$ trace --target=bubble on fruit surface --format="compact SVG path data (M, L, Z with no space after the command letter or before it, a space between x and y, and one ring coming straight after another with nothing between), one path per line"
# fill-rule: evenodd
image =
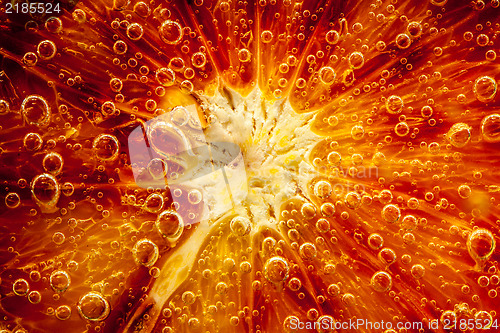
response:
M49 17L45 22L45 26L46 30L50 32L50 33L57 34L61 32L63 28L63 25L61 19L57 17Z
M289 265L285 258L280 256L276 256L267 260L264 266L264 275L270 282L275 283L283 282L288 278L289 274Z
M273 39L273 33L269 30L264 30L261 34L261 41L266 44L271 42Z
M500 142L500 114L492 114L487 116L482 120L481 125L481 131L483 139L488 142Z
M248 62L250 61L252 56L250 51L247 49L243 48L238 51L238 58L240 61L241 62Z
M391 96L387 98L385 103L387 112L391 114L398 114L402 112L404 104L402 98L399 96L395 95L391 95Z
M137 263L147 267L153 266L156 262L159 257L159 251L158 247L155 243L150 240L145 238L137 241L132 250L135 259Z
M356 125L351 128L351 138L355 140L360 140L364 137L365 131L364 127L361 125Z
M480 324L482 329L483 330L488 330L492 328L495 324L492 316L489 312L485 311L477 311L475 315L474 316L475 322L478 323L478 328Z
M364 58L363 54L360 52L354 52L349 55L348 61L351 67L355 69L359 69L363 66L365 61Z
M169 20L167 20L161 24L159 31L160 36L163 41L168 44L176 45L180 43L183 37L183 30L180 24L177 22Z
M335 327L338 327L335 320L332 316L328 315L323 315L318 318L314 324L315 326L313 327L317 327L317 332L320 333L335 333L336 331Z
M114 114L116 110L116 108L115 104L111 101L105 101L101 106L101 110L104 116L109 116Z
M24 136L23 144L24 146L27 151L36 151L40 149L42 147L43 141L42 137L37 133L29 133Z
M152 178L156 180L163 179L165 178L168 172L168 165L163 159L159 158L155 158L151 159L147 166L147 169Z
M326 66L324 67L322 67L319 71L319 76L322 83L326 85L330 85L334 83L336 76L336 74L332 67Z
M332 217L335 212L335 205L329 202L325 202L327 203L322 204L320 208L321 214L325 217Z
M416 217L412 215L407 215L402 219L401 223L401 227L403 230L410 231L414 230L417 226L417 224L418 222Z
M309 203L304 203L301 207L301 213L304 218L308 220L312 219L315 215L316 217L316 208L313 204Z
M15 295L20 296L24 296L27 294L28 294L30 288L29 284L26 280L21 278L22 279L19 279L15 280L12 286L12 289Z
M427 105L421 108L421 113L422 117L426 118L430 118L433 114L433 108Z
M389 223L394 223L398 221L401 215L400 209L395 205L391 204L387 204L382 210L382 216L385 221Z
M35 66L37 63L38 59L37 55L33 52L27 52L23 57L23 59L22 60L25 65L29 67Z
M51 174L56 175L60 173L63 167L63 160L62 156L58 153L55 152L51 152L46 155L45 156L42 162L43 167L46 172Z
M126 53L128 49L128 46L125 41L119 40L115 42L113 46L113 50L115 54L121 55Z
M395 42L398 48L402 49L406 49L410 47L411 43L411 38L406 34L400 34L396 36L396 38Z
M162 209L164 204L164 200L163 196L157 193L151 193L146 199L144 205L144 209L145 209L149 212L154 213L158 213Z
M371 279L371 284L376 291L380 292L384 292L389 291L392 287L392 278L387 272L383 271L379 271L375 273L374 273Z
M300 320L297 316L292 315L288 315L283 321L283 325L284 332L289 333L295 332L297 331L296 328Z
M306 242L302 244L299 249L299 253L302 259L305 260L311 260L315 258L317 254L317 250L315 245L309 242Z
M473 87L474 94L478 100L485 103L494 100L497 90L497 82L492 77L486 76L481 76L475 80Z
M469 198L472 192L471 188L468 185L464 184L463 184L458 187L458 193L461 198L465 199Z
M192 65L196 68L201 68L205 66L207 62L207 60L205 54L202 52L195 52L191 57L191 61Z
M50 123L51 119L51 109L47 101L42 97L38 95L30 95L24 99L21 105L21 113L28 124L37 126L42 127L46 126Z
M248 234L251 230L251 223L249 219L243 216L237 216L232 219L231 218L230 227L231 231L234 235L238 237L242 237Z
M425 268L420 264L416 264L411 267L411 273L414 278L419 279L423 277L425 273Z
M49 281L50 281L50 285L55 292L63 292L67 290L71 283L71 279L69 275L66 271L58 270L51 273Z
M340 34L335 30L330 30L326 33L325 38L326 42L333 45L338 43L340 39Z
M361 197L358 193L354 192L350 192L346 194L345 199L345 203L347 207L354 210L354 209L358 209L361 205Z
M117 93L121 91L123 87L123 83L121 79L117 78L113 78L109 80L109 85L112 91Z
M20 204L21 200L18 194L14 192L9 192L5 197L5 204L7 208L13 209L17 208Z
M179 237L182 233L184 229L184 222L181 216L176 212L172 210L166 210L161 213L158 216L155 224L157 229L160 233L164 237L173 239Z
M143 26L138 23L129 24L126 31L127 37L132 40L135 41L140 40L143 35L144 31L143 30Z
M42 297L39 291L30 291L27 297L29 302L32 304L37 304L41 302L42 298Z
M67 305L61 305L55 309L55 315L57 319L62 320L68 320L71 316L72 312L70 307Z
M45 60L49 60L53 58L56 54L57 50L57 48L54 42L50 40L44 40L39 43L37 47L37 52L41 59Z
M481 228L479 228L473 231L472 231L467 240L467 249L471 257L476 260L485 260L489 259L495 250L496 246L496 242L494 237L491 231Z
M330 152L327 157L328 162L334 165L338 165L341 163L342 159L341 154L335 151L331 152Z
M157 82L163 86L167 87L173 85L175 82L175 74L172 69L168 68L161 68L156 71L156 78Z
M384 242L383 238L380 234L376 233L373 233L368 236L367 242L369 247L374 250L378 250L379 249L383 246Z
M457 322L457 315L454 311L450 310L445 310L441 315L440 320L442 324L447 326L448 327L454 327Z
M81 9L75 9L72 14L72 17L77 23L81 24L86 22L86 12Z
M61 191L63 195L67 196L71 196L74 192L74 186L73 184L69 182L65 182L65 183L61 185Z
M113 161L118 157L120 146L119 142L115 136L110 134L99 134L93 141L92 148L96 157L101 160L106 161Z
M188 200L190 204L196 205L203 201L203 195L201 191L197 189L193 189L188 192Z
M0 99L0 115L7 114L10 110L10 106L8 102L6 100Z
M407 123L405 122L401 122L397 124L396 125L394 129L394 130L397 135L401 137L408 135L410 131L410 129Z
M390 248L384 248L382 249L381 249L378 255L379 259L384 263L388 265L390 265L394 263L396 261L397 257L397 256L394 250Z
M150 15L151 11L149 5L142 1L140 1L135 4L133 9L136 14L143 18L145 18Z
M60 189L59 184L54 176L50 174L42 174L37 176L32 180L31 187L31 191L34 199L40 206L48 209L49 210L55 206L59 199L60 195Z
M107 318L110 312L110 306L108 302L104 297L104 296L96 292L89 292L80 298L77 307L81 317L87 320L94 321L101 321Z
M314 194L318 197L322 199L325 199L331 196L332 192L332 188L331 184L327 181L323 180L317 182L314 186Z
M464 123L457 123L453 125L452 126L446 136L446 137L450 143L454 146L458 148L460 148L464 146L469 142L471 135L471 127L468 125Z
M418 22L414 21L407 24L407 30L410 36L414 38L417 38L421 36L422 32L423 29L421 24Z

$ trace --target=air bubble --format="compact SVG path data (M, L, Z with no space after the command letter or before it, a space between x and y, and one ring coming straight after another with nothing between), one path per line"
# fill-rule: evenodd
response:
M108 302L102 295L95 292L89 292L79 299L77 307L80 314L83 318L92 321L101 321L105 319L109 315L110 311L110 307Z
M6 114L10 111L10 107L8 102L0 99L0 115L2 115Z
M57 319L62 320L68 320L71 316L71 308L67 305L62 305L58 307L57 307L55 311L55 315Z
M159 256L159 251L158 247L155 243L150 240L145 238L137 241L132 250L135 259L137 263L147 267L153 266L156 262Z
M191 58L191 62L194 68L201 68L205 66L207 62L207 60L205 54L202 52L197 52L193 54Z
M485 229L480 228L473 231L469 236L467 242L467 248L469 253L473 259L478 260L487 260L494 252L496 247L496 243L493 235L490 231Z
M319 71L319 76L322 83L326 85L330 85L334 83L336 76L336 74L332 67L326 66L324 67L322 67Z
M56 292L63 292L67 290L70 285L71 281L69 274L67 272L60 270L56 271L54 271L50 276L49 282L50 281L51 288Z
M453 125L452 126L446 136L446 137L451 144L455 147L459 148L463 147L469 142L471 135L471 127L468 125L464 123L457 123Z
M136 41L142 38L144 32L143 29L142 25L141 25L137 23L131 23L127 28L127 32L126 30L127 36L128 38L134 41Z
M360 52L354 52L350 54L348 59L349 63L349 64L352 68L357 69L361 68L364 64L364 57L362 53Z
M288 277L289 273L289 266L287 261L283 257L279 256L275 256L267 260L264 266L264 275L269 281L273 283L277 283L285 281Z
M335 30L331 30L327 32L325 36L325 39L328 44L336 44L339 42L340 38L340 34Z
M46 154L45 156L42 163L43 167L45 171L51 174L56 175L60 173L63 167L63 159L62 157L59 153L53 152Z
M242 237L250 233L251 229L251 223L249 219L245 217L241 216L237 216L232 219L230 223L230 227L231 231L234 235L238 237Z
M37 52L41 59L45 60L49 60L53 58L56 54L57 50L55 43L49 40L44 40L39 43L37 47Z
M251 56L252 56L249 50L244 48L238 51L238 58L240 61L241 62L248 62L251 60Z
M315 258L317 254L317 250L315 245L309 242L306 242L302 244L299 249L299 253L302 259L305 260L311 260Z
M160 36L163 41L168 44L176 45L180 43L183 37L183 30L180 24L177 22L169 20L167 20L161 24L159 31L160 35Z
M400 209L395 205L391 204L387 204L382 210L382 213L381 213L384 220L389 223L394 223L398 221L401 215Z
M41 127L46 126L50 123L51 117L51 110L49 106L47 101L42 97L37 95L30 95L23 100L20 111L27 123L31 125L35 125Z
M18 279L13 283L13 287L12 288L15 295L20 296L25 296L29 291L29 284L26 280L21 278L22 279Z
M45 208L50 209L54 207L59 199L60 195L60 190L59 185L57 181L53 175L47 174L41 174L34 178L31 184L31 189L33 197L37 203Z
M395 41L398 48L403 49L407 49L411 44L411 38L406 34L398 34Z
M416 264L411 267L411 273L414 278L419 279L423 277L425 273L425 269L422 265L418 264Z
M156 75L155 75L157 82L163 86L168 86L166 87L173 85L175 82L175 74L172 69L168 68L161 68L156 71Z
M317 182L314 186L314 194L319 198L324 199L329 198L332 192L332 187L330 183L326 181L322 180Z
M386 100L385 104L387 112L391 114L400 114L403 109L404 104L402 98L396 95L389 96Z
M500 115L498 114L492 114L488 116L487 116L482 120L481 125L481 129L482 135L484 140L488 142L499 142L500 140Z
M272 32L268 30L264 30L261 34L261 41L266 44L271 42L273 38L273 34Z
M27 52L23 57L22 60L25 65L29 67L35 66L38 60L38 59L35 53L31 52Z
M148 164L147 169L149 173L154 180L158 180L163 179L165 178L168 172L168 165L163 159L157 158L152 158Z
M392 279L390 275L387 272L383 271L379 271L375 273L374 273L371 279L371 284L376 291L381 292L385 292L389 291L392 287Z
M98 159L105 161L113 161L118 157L120 145L117 139L114 135L106 134L100 134L94 139L92 147L94 153Z
M7 208L13 209L17 208L20 204L21 201L19 196L18 194L14 192L11 192L7 194L5 198L5 204Z
M184 223L182 218L177 212L170 210L166 210L158 215L155 225L158 230L162 236L172 239L177 238L181 235L184 229Z
M483 76L476 79L474 83L473 90L476 97L479 101L484 102L488 102L493 100L496 94L497 90L497 85L496 81L492 78L488 76Z

